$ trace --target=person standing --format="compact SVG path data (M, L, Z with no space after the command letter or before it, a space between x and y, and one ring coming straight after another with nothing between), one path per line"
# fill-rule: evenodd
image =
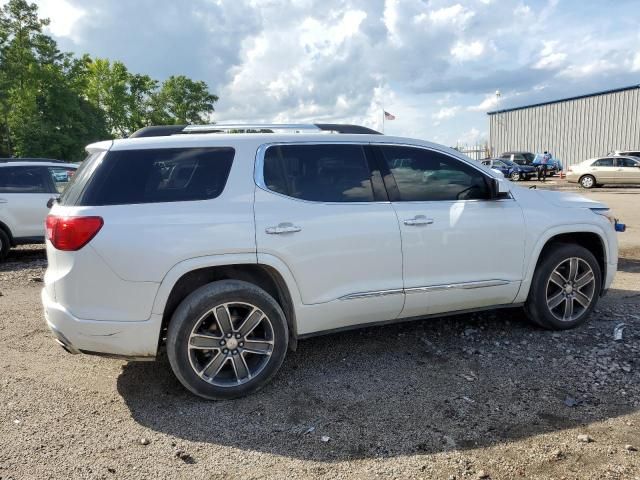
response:
M542 157L541 163L538 167L538 181L546 182L546 178L547 174L548 164L551 158L551 155L546 151L545 151L543 156Z

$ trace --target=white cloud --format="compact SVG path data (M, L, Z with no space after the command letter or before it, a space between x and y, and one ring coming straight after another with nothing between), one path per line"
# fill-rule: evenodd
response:
M640 51L636 53L632 61L631 68L632 72L636 72L640 71Z
M478 145L486 141L486 132L481 132L477 127L472 127L472 128L458 137L456 143L458 145Z
M616 64L606 59L600 59L595 61L579 64L575 64L571 65L559 73L557 76L574 79L579 79L591 76L595 74L601 74L616 70L619 68Z
M432 118L439 121L451 118L455 116L460 110L460 106L454 106L452 107L444 107L439 110L433 114L432 113Z
M160 80L179 73L205 81L219 97L214 120L261 121L329 121L359 123L381 129L381 104L399 119L386 124L387 133L435 139L450 145L487 125L486 111L637 83L640 69L640 38L635 27L623 22L601 22L601 18L634 18L633 2L612 2L577 10L574 2L506 0L490 2L486 0L192 0L186 3L167 0L106 1L102 0L32 0L40 5L42 15L51 17L50 32L55 35L62 50L122 60L134 72L146 73ZM493 92L499 89L503 93L499 104Z
M499 102L498 96L494 94L491 94L486 96L484 100L480 103L476 105L469 106L468 109L469 111L482 112L486 112L496 108Z
M457 60L461 61L465 61L475 59L479 57L484 53L485 49L485 45L480 41L474 41L467 43L460 41L459 40L452 48L450 52L453 57Z
M465 25L475 14L474 12L458 3L449 7L442 8L432 11L428 14L428 18L435 24L439 24L444 25L449 24L461 27Z
M559 41L543 41L544 47L541 52L540 57L534 65L534 68L539 69L556 69L563 65L567 57L567 53L556 51Z

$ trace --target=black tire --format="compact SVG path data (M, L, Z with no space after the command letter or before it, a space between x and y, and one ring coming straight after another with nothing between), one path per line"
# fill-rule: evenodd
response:
M173 315L169 325L166 345L168 358L174 373L178 379L188 390L203 398L217 400L237 398L256 392L270 381L283 363L288 347L288 328L286 318L279 304L263 290L248 282L233 280L223 280L204 285L189 295L178 307ZM223 304L229 304L230 320L231 329L239 335L242 318L235 318L235 311L240 311L246 306L248 312L253 306L265 314L267 325L259 324L258 329L263 329L266 336L272 339L270 356L253 354L245 348L243 342L259 341L263 339L251 339L252 331L238 340L231 338L227 342L234 350L223 349L216 344L215 349L190 349L189 342L192 334L211 334L224 339L222 324L213 315L214 308L224 316ZM206 364L210 365L217 356L223 357L221 370L208 380L198 374L195 368ZM256 374L240 380L236 362L242 362L246 371L250 371L249 363L255 360ZM212 325L201 331L207 320L203 320L203 315L210 315ZM215 384L210 382L228 382L224 385ZM206 376L204 367L199 373Z
M515 171L511 173L510 178L512 181L516 182L521 180L522 178L520 173Z
M9 252L11 246L9 237L4 230L0 229L0 261L3 261L7 256Z
M602 275L600 267L594 255L587 249L579 245L558 243L549 248L545 253L535 271L525 308L528 318L545 329L556 330L564 330L573 328L584 323L588 318L599 298L602 284ZM582 292L575 287L571 287L571 292L567 293L564 289L557 286L551 278L552 273L564 262L570 261L572 257L580 260L579 265L583 267L581 275L579 267L576 272L575 277L588 273L587 264L593 274L593 286L589 285L589 291ZM577 305L576 318L569 318L565 320L557 318L559 311L566 313L566 299L554 309L549 307L547 300L549 295L556 298L554 293L561 293L565 299L567 295L584 295L580 298L586 298L591 293L589 302L587 307L583 307L577 300L571 299L573 313L573 306Z
M585 189L589 189L593 188L596 184L596 178L591 175L583 175L579 180L580 185Z

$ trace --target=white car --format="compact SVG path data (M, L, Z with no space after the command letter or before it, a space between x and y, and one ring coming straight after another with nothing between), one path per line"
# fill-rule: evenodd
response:
M6 258L10 248L18 244L44 242L44 222L49 210L47 204L50 199L58 196L77 168L77 165L49 159L0 159L0 260Z
M608 184L633 184L640 185L640 158L629 156L608 156L610 157L593 158L576 165L569 167L567 171L567 181L571 183L579 183L582 187L587 189Z
M449 148L424 141L373 134L321 134L326 126L251 126L276 133L244 134L212 133L240 127L217 125L210 127L189 127L172 135L108 141L87 146L89 156L47 218L47 250L49 262L42 296L47 324L66 351L149 360L165 347L175 376L193 393L209 399L233 398L258 390L276 374L288 350L306 337L360 326L480 310L524 306L531 320L548 329L566 329L582 324L612 282L617 268L618 247L613 221L605 205L573 194L518 188L495 172Z

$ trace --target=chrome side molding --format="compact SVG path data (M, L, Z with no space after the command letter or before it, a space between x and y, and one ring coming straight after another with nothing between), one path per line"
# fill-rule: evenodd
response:
M466 290L473 289L490 287L508 285L511 281L497 279L488 280L457 283L418 287L414 287L405 289L394 289L375 291L353 293L339 298L339 300L350 300L400 294L410 294L452 289L462 289Z

